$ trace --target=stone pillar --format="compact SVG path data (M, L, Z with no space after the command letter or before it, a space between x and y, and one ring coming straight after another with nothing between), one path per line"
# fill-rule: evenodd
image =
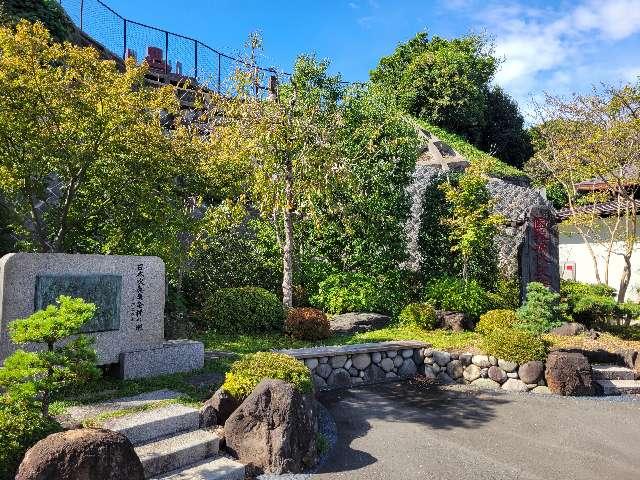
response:
M525 236L520 257L521 288L524 299L526 292L526 288L529 282L539 282L554 291L558 292L560 288L559 255L559 242L557 221L555 213L552 208L542 205L537 205L530 208L527 215L527 222Z

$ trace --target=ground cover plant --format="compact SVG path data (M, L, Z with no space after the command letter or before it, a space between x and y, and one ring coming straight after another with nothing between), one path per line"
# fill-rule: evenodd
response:
M222 388L235 398L241 400L248 396L259 383L266 378L278 379L290 383L301 393L308 393L313 391L313 384L310 371L304 363L288 355L272 352L261 352L249 355L233 363L227 374Z

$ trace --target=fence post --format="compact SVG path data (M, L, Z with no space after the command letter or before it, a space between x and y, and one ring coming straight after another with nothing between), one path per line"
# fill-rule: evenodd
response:
M80 3L80 30L83 31L83 20L84 4L84 0L81 0Z
M123 39L123 58L126 62L127 56L127 20L123 19L124 28L123 31L124 32Z
M198 75L198 41L196 40L194 41L195 51L195 75L194 75L197 81Z
M221 92L221 55L218 51L218 63L217 82L217 89L219 95Z
M165 74L169 73L168 72L168 59L169 39L169 32L165 30Z

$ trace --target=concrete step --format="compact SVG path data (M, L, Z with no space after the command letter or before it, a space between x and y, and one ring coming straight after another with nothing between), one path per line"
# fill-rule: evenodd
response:
M635 380L637 375L635 371L628 368L615 365L593 365L592 367L594 379L621 380Z
M640 394L640 381L634 380L617 380L601 379L596 381L601 387L602 385L604 395L638 394Z
M122 433L135 445L140 445L158 439L189 431L197 430L199 426L199 410L179 404L172 404L167 406L111 419L103 423L104 428Z
M158 440L136 447L135 450L142 463L145 473L145 478L156 476L200 462L217 454L219 450L220 437L216 433L205 430L196 430Z
M164 475L151 480L244 480L245 476L245 465L226 457L219 456L213 459L209 459L181 470L177 470Z

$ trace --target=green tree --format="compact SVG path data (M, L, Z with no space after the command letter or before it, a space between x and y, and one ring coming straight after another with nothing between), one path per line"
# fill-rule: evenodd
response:
M486 120L479 145L482 150L490 153L510 165L521 168L524 164L533 154L530 134L524 126L524 119L515 101L500 87L493 87L487 91L486 103L487 107Z
M519 321L516 327L537 334L545 333L558 326L567 318L566 315L567 305L561 302L560 294L551 291L542 284L537 282L532 282L527 285L527 293L525 303L517 310L517 314Z
M71 20L70 20L57 0L0 0L0 25L11 26L17 25L22 19L34 22L38 21L42 22L51 33L53 37L56 41L70 40L75 37L75 28Z
M79 334L81 327L93 317L96 309L95 304L85 303L83 299L60 296L55 305L50 305L27 318L13 321L9 326L11 340L16 344L35 343L44 344L46 349L36 352L30 352L20 349L5 359L4 364L0 369L0 385L6 388L8 396L19 399L31 398L39 402L43 415L48 416L50 402L52 394L74 382L80 382L100 376L96 365L96 354L92 347L92 339ZM65 340L74 335L79 335L61 346L55 345L62 340Z
M189 182L196 176L197 153L192 144L193 134L177 122L172 124L167 114L178 112L178 103L172 87L156 89L144 85L145 68L128 61L126 73L120 72L114 62L100 60L97 50L55 43L43 25L22 21L15 29L0 28L0 179L0 201L8 212L21 249L44 252L84 252L156 254L163 257L171 270L181 248L178 234L189 231L192 219L186 206L194 193ZM170 135L166 126L174 126Z
M381 59L379 65L371 73L371 81L390 91L396 93L399 104L404 110L433 124L465 136L474 143L479 142L486 119L487 88L497 68L497 62L492 53L492 46L484 36L474 35L448 40L436 36L429 38L427 33L421 32L406 43L398 45L394 53Z
M640 186L640 82L619 87L604 87L586 95L576 95L571 100L548 95L544 105L535 106L539 122L533 131L536 148L535 156L527 163L527 171L539 185L551 185L562 193L554 196L564 199L571 215L564 225L580 237L590 253L597 283L610 284L610 259L616 254L624 260L624 268L618 282L618 302L624 301L632 272L632 259L638 237L638 214L636 202ZM594 206L608 201L617 211L608 219L602 219L595 208L581 208L587 206ZM586 180L595 180L598 185L590 192L584 192L577 184ZM605 254L598 254L598 245L605 245Z
M452 181L442 184L446 199L452 206L451 217L444 220L451 230L452 251L460 255L462 267L462 276L465 281L472 279L478 280L485 288L492 287L497 279L496 265L497 260L494 243L494 238L500 225L504 223L503 216L493 213L493 201L487 186L486 166L479 162L468 168L455 185Z
M282 288L283 302L286 306L293 306L293 271L295 249L294 222L299 218L313 215L313 208L333 178L336 170L340 169L341 160L337 154L335 136L340 123L338 102L343 88L339 78L327 76L328 62L317 62L314 57L302 56L297 59L290 83L281 85L275 98L268 102L256 97L251 87L255 82L250 65L248 72L237 72L238 94L235 98L215 97L211 102L212 119L215 123L211 140L215 154L212 158L221 158L249 166L251 200L259 209L263 217L273 219L277 234L277 240L282 252L283 272ZM218 121L215 112L224 112L224 121Z

